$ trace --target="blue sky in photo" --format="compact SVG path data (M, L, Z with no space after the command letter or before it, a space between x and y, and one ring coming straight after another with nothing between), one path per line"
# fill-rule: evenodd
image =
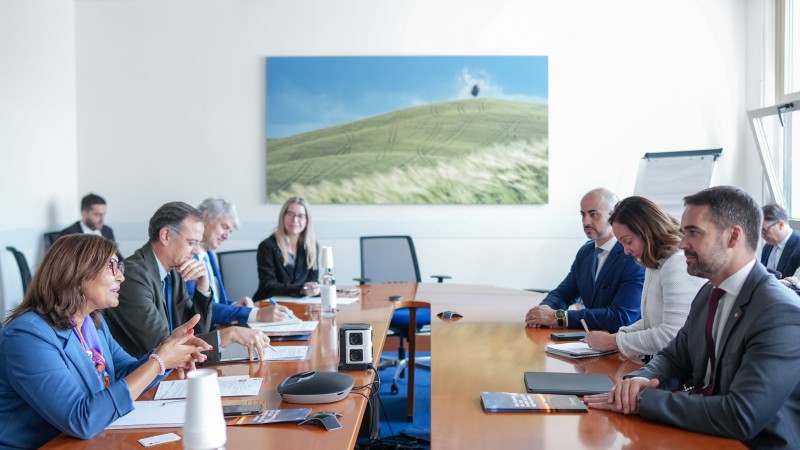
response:
M438 57L267 57L266 62L267 138L284 137L350 122L415 106L445 101L470 98L472 87L477 84L480 89L479 97L543 103L548 102L548 61L546 56L442 56Z

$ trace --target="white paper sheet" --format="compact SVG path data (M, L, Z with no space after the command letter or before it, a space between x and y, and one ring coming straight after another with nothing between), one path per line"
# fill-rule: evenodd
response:
M219 377L218 382L220 389L220 393L222 397L231 396L257 396L264 379L260 378L251 378L246 375L241 376L233 376ZM159 385L155 396L155 400L170 399L177 399L186 398L188 386L188 380L174 380L170 381L162 381Z

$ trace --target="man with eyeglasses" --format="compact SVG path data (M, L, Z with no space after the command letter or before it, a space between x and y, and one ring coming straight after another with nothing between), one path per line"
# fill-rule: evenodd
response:
M212 290L207 271L203 263L194 257L201 251L204 227L202 214L193 207L183 202L171 202L160 207L150 219L148 231L149 241L124 261L126 281L122 283L119 293L119 306L105 312L108 325L114 337L129 354L138 358L154 348L177 327L184 323L197 313L202 317L194 328L196 334L209 332L212 324ZM234 341L247 346L252 358L254 349L263 356L268 339L261 331L239 327L230 327L220 330L220 343L223 347ZM190 297L184 281L193 281L197 284L194 293Z
M235 207L232 203L220 198L206 198L197 208L202 215L204 224L203 241L203 247L196 257L205 265L212 288L212 295L214 302L212 306L212 326L227 325L245 325L249 322L276 322L288 319L290 310L282 305L271 305L263 307L254 307L254 302L250 297L246 296L235 301L228 298L221 277L215 251L229 238L231 233L239 226L238 214ZM192 281L186 281L190 296L194 293L196 283Z
M768 270L779 272L784 277L792 277L800 266L800 233L791 229L788 223L788 213L784 208L776 204L769 204L762 207L763 219L761 230L761 236L766 241L761 254L761 262Z

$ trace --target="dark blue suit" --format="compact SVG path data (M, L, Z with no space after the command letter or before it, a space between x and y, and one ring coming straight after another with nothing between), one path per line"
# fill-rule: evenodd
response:
M219 286L218 292L215 293L219 302L212 302L212 310L211 325L213 327L235 323L239 325L245 325L248 320L250 312L252 308L234 305L228 298L225 291L220 271L213 252L209 250L208 252L210 264L212 268L214 276L218 282ZM186 282L186 286L190 296L193 296L196 282L192 280ZM216 287L212 285L212 290Z
M632 257L625 255L621 244L617 242L610 252L602 267L595 284L593 279L592 268L595 245L594 241L590 241L579 249L569 273L556 289L550 292L541 304L556 309L566 309L581 298L586 309L567 311L569 328L582 328L580 320L584 319L591 330L606 330L614 334L622 326L628 325L640 319L640 306L645 270Z
M797 231L793 230L789 239L781 254L781 256L775 268L775 270L781 273L783 277L792 277L800 265L800 235ZM762 250L761 259L761 263L766 267L769 256L774 247L772 244L765 244Z

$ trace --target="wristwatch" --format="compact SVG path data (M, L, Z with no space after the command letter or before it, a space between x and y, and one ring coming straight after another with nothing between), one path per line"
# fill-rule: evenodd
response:
M555 316L557 320L557 326L559 327L563 327L565 326L566 316L566 312L563 310L556 310L555 312Z

